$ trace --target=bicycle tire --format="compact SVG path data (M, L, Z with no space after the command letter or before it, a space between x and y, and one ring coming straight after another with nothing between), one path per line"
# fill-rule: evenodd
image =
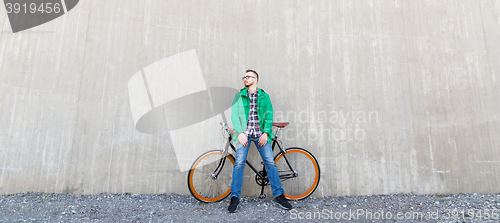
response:
M282 153L277 154L274 159L279 171L282 187L285 191L285 197L290 200L301 200L310 196L316 189L319 184L320 178L320 167L315 157L308 151L302 148L296 147L285 149L285 155L290 164L297 174L297 176L284 179L284 175L293 174L285 160Z
M217 178L213 178L211 174L217 169L220 160L223 156L223 153L219 150L213 150L205 153L196 159L188 173L188 187L192 195L198 200L206 203L217 202L226 198L230 193L230 187L232 179L232 170L236 159L230 154L226 155L226 159L221 171Z

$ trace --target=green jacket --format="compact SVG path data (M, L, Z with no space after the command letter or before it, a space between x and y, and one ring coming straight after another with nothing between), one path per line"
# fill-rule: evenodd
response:
M232 104L231 111L231 119L233 127L236 132L233 136L234 143L238 143L238 135L246 130L249 116L250 104L250 100L248 96L248 88L244 88L240 90L240 92L236 93ZM269 95L262 89L258 88L257 111L258 118L261 131L268 134L268 142L271 143L273 136L272 128L273 120L273 109Z

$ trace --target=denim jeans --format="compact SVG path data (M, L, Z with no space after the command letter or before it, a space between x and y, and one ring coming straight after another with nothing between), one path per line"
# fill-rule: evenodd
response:
M259 138L252 138L248 137L248 146L243 146L242 144L238 143L236 147L236 160L233 169L231 188L231 197L235 196L236 197L241 198L241 193L243 177L246 159L251 142L253 141L257 148L259 152L264 163L265 169L271 185L273 196L276 197L284 193L284 191L282 188L277 168L273 160L273 154L271 144L267 142L264 146L259 146L258 143Z

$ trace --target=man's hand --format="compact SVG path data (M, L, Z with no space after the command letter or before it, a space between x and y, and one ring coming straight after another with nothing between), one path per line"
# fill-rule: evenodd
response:
M243 133L240 133L238 136L239 143L243 145L243 146L247 146L248 144L247 136Z
M267 133L263 133L259 139L258 144L260 145L258 146L263 146L267 143L268 135Z

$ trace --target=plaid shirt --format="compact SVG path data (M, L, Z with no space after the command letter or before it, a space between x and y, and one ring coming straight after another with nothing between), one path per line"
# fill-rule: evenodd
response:
M250 105L249 116L248 120L247 127L244 133L248 137L259 138L262 134L260 127L260 126L257 113L257 105L258 91L258 87L255 93L250 93L249 89L248 92L248 96L250 99Z

